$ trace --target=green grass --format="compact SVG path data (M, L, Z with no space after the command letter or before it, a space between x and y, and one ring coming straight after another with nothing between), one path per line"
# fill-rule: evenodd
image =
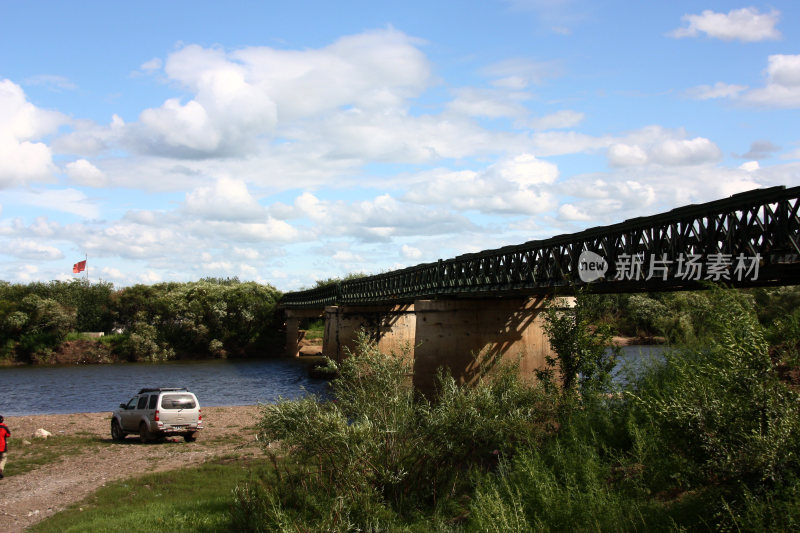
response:
M83 501L32 527L30 531L36 532L127 533L160 531L181 532L214 532L231 531L230 509L232 502L232 492L236 485L254 479L267 465L262 462L249 462L234 458L228 458L177 471L153 474L110 483Z
M305 339L309 340L320 339L324 338L324 330L325 328L323 320L318 320L310 322L305 332Z
M23 444L22 439L16 438L9 439L9 449L8 462L4 472L6 476L20 475L45 465L58 462L66 457L86 452L90 447L111 445L110 443L102 440L92 433L76 436L54 436L47 439L29 439L30 444Z

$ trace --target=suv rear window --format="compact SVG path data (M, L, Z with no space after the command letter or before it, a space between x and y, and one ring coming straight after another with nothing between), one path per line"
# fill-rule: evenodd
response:
M197 406L194 397L188 394L170 394L168 395L162 395L161 408L166 410L173 409L193 409Z

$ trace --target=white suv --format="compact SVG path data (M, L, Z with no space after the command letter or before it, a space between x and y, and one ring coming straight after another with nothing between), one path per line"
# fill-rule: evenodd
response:
M185 388L144 388L126 404L120 404L120 408L113 413L111 423L111 435L113 440L121 441L130 433L138 433L141 441L146 442L170 435L182 435L186 442L195 441L198 430L203 429L201 409L196 396Z

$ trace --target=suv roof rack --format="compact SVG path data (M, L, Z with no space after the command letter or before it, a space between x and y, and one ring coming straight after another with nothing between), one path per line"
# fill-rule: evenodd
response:
M143 388L136 394L141 394L151 392L161 392L182 391L188 391L187 387L175 387L171 388L167 387L161 387L157 388Z

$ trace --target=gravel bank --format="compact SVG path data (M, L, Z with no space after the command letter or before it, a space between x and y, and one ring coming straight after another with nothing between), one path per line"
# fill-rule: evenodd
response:
M255 424L259 415L259 406L252 405L229 407L203 407L204 428L195 443L186 443L179 438L153 444L139 444L133 435L121 443L113 443L110 437L110 412L12 417L6 417L5 422L13 436L9 448L7 469L13 463L15 451L25 446L23 440L32 441L34 432L41 427L52 433L54 438L72 436L87 439L87 450L17 476L8 476L0 481L0 512L5 533L20 532L31 525L79 501L108 482L149 472L166 471L199 464L214 457L232 453L255 456L262 454L256 439ZM91 445L99 441L114 445L102 446Z

